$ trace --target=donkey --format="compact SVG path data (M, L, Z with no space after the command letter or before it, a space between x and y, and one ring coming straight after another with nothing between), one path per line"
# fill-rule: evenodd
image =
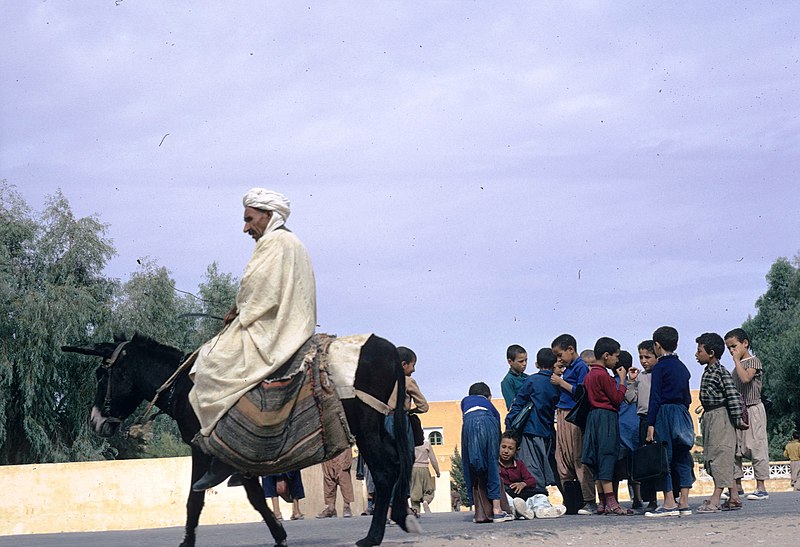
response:
M388 402L393 391L397 385L397 402L391 418L356 399L342 399L346 418L357 445L373 476L375 484L374 511L368 534L355 543L360 547L380 545L384 535L388 509L391 504L392 519L406 532L419 532L419 526L413 516L408 513L406 500L410 478L412 457L407 435L407 420L403 409L405 398L405 379L395 345L372 334L361 349L353 387L383 402ZM102 357L104 363L96 369L97 384L95 398L89 422L95 433L103 437L113 436L123 421L132 414L143 401L155 399L158 390L176 371L184 359L183 352L136 333L129 342L122 337L113 343L100 343L82 346L63 346L62 351ZM190 486L206 473L212 458L190 443L201 427L188 398L192 385L187 369L180 373L170 387L156 399L155 406L176 421L183 441L192 447L192 469ZM243 476L243 485L251 505L260 513L269 529L277 547L287 547L287 533L268 507L257 477ZM194 547L196 539L196 530L204 503L204 492L195 492L189 489L185 535L180 547Z

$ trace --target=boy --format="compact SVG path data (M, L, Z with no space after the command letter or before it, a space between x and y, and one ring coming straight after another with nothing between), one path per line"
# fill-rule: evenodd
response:
M535 517L542 518L553 518L562 516L567 509L562 505L552 507L544 489L539 486L534 476L530 474L524 462L515 458L518 447L516 438L509 432L505 432L501 438L499 454L499 462L500 476L504 486L506 494L509 498L517 517L531 520Z
M648 413L647 443L656 440L665 442L670 471L663 482L664 501L662 506L645 513L645 517L691 516L691 510L688 506L688 492L693 483L693 460L690 452L695 436L694 427L688 411L691 401L689 386L690 373L675 353L678 343L678 331L672 327L665 326L657 328L653 335L654 347L658 360L652 371L650 397ZM673 487L673 475L675 475L680 491L681 507L676 503Z
M528 358L526 350L520 345L515 344L508 347L506 355L509 366L509 370L501 382L501 391L508 410L510 409L514 398L527 377L525 373Z
M791 441L786 446L784 452L784 456L790 460L791 480L791 485L795 491L800 491L800 432L794 430Z
M633 389L629 389L626 393L626 401L636 403L636 411L639 421L639 446L643 446L646 442L648 423L647 419L651 382L651 374L657 360L653 340L645 340L640 343L637 348L642 371L633 382ZM649 504L641 510L641 514L657 509L656 496L656 481L649 479L639 483L640 496L643 501Z
M737 431L736 477L737 489L742 489L742 456L751 459L756 484L756 491L748 495L747 499L752 501L767 500L769 496L764 481L769 478L769 456L766 413L761 398L763 375L762 365L759 359L750 353L750 339L746 332L739 327L728 332L725 336L725 343L733 357L734 369L732 376L734 384L743 397L746 405L749 419L749 429Z
M639 484L633 481L630 475L630 460L632 452L639 446L639 420L637 414L637 407L635 403L629 400L629 393L633 393L635 400L635 390L633 386L637 374L631 373L636 369L633 364L633 356L627 351L622 350L619 356L619 365L625 369L626 375L624 382L626 387L626 394L619 408L619 415L620 451L614 478L614 495L618 494L619 481L628 480L628 488L632 502L631 509L640 510L642 506Z
M632 515L633 511L624 509L618 504L613 489L614 476L620 451L620 440L618 411L626 392L625 378L626 374L625 368L619 365L620 345L616 340L606 337L601 337L594 346L595 362L592 364L584 382L590 408L585 429L581 458L584 465L590 468L597 482L597 489L600 496L597 513L611 515ZM617 382L608 374L609 369L615 371L620 382Z
M699 397L704 411L701 423L701 430L706 471L713 477L715 487L710 499L704 501L703 505L697 509L698 513L714 513L720 510L720 498L725 488L731 488L732 497L726 503L729 508L741 507L737 489L733 488L735 482L734 475L734 457L736 449L736 429L747 429L742 417L742 405L739 394L728 371L719 363L719 358L725 351L725 341L716 333L704 333L696 339L697 347L696 358L699 364L705 367L701 380Z
M535 493L547 495L546 485L556 485L555 470L550 466L549 456L554 437L553 425L555 414L555 407L559 397L559 391L550 381L556 360L555 356L550 348L542 348L537 352L535 365L539 371L526 379L514 400L506 418L507 427L522 408L532 401L533 407L518 441L519 457L536 480L539 490Z
M582 464L581 457L583 442L583 433L580 428L566 421L566 417L575 405L574 395L576 386L582 383L589 370L585 361L576 352L577 343L573 335L563 334L552 340L551 349L564 368L563 376L551 375L550 382L560 388L560 397L556 407L556 455L557 469L562 485L566 488L565 482L577 479L580 483L584 505L578 511L579 515L593 515L597 509L594 480L590 469Z

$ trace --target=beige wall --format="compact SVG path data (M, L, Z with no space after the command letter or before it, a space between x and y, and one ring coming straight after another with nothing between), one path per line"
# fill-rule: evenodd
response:
M0 481L7 494L0 497L0 535L119 530L182 526L185 522L185 506L190 484L191 458L155 459L13 466L0 466ZM205 505L200 524L217 524L259 522L262 518L248 503L243 488L228 488L224 484L207 492ZM323 509L321 466L314 466L301 471L307 497L301 503L301 509L309 519ZM449 511L449 472L437 480L437 495L431 505L434 511ZM357 515L364 509L366 496L363 481L357 481L352 473L356 500L352 508ZM281 501L283 517L288 519L291 514L291 505ZM337 508L341 515L341 498L339 494Z

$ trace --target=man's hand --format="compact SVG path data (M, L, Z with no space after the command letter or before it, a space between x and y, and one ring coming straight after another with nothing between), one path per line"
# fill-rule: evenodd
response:
M648 426L647 431L646 438L646 442L653 442L654 440L654 426Z
M226 314L224 317L224 325L226 326L232 322L238 315L238 309L236 305L234 305Z
M526 486L527 485L523 482L518 482L514 483L512 483L508 486L516 493L519 494Z

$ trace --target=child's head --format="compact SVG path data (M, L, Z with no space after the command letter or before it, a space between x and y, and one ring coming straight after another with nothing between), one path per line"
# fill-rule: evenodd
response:
M563 374L565 370L565 365L559 361L557 360L555 364L554 363L553 371L554 375L561 377Z
M406 376L410 376L415 371L415 367L417 359L416 354L409 348L402 346L397 347L398 354L403 368L403 370Z
M471 385L469 389L469 395L476 395L483 396L490 400L491 397L491 392L489 387L486 383L482 382L478 382Z
M551 348L559 362L561 362L566 368L578 357L576 349L577 343L574 337L568 334L562 334L555 338L551 344Z
M699 364L706 365L718 362L725 349L725 345L724 341L720 335L716 333L710 333L706 332L696 338L697 347L696 358Z
M586 349L580 352L580 357L589 365L593 364L596 360L595 352L591 349Z
M600 337L597 341L594 347L594 351L596 362L609 369L616 369L620 353L620 343L609 337Z
M541 370L553 370L554 366L557 361L556 357L551 348L541 348L536 355L536 367Z
M800 440L800 432L798 431L794 431L792 435L792 438L795 440Z
M512 345L507 348L507 357L508 363L511 369L518 373L523 373L527 366L528 359L526 350L522 346L515 344Z
M657 361L657 357L655 352L655 348L653 340L644 340L637 346L640 363L646 373L651 372Z
M507 431L502 434L500 443L499 458L501 462L506 463L513 461L516 455L518 447L518 442L515 436L511 432Z
M662 326L655 330L653 334L653 339L657 356L663 355L675 352L678 345L678 332L675 328L668 326Z
M726 333L724 341L731 354L739 359L749 356L750 345L750 340L748 334L742 328L736 328Z
M618 366L623 366L626 372L630 370L633 365L633 358L631 354L625 350L619 351Z

